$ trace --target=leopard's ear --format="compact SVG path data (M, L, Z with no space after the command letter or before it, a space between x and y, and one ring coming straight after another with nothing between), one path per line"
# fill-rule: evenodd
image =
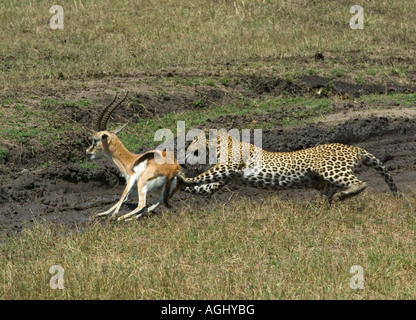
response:
M206 137L207 141L211 138L214 138L219 136L219 132L221 132L217 129L203 129L204 133Z

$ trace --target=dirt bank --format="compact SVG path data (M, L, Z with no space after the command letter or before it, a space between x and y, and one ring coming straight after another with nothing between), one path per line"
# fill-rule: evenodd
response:
M23 145L10 147L9 154L0 167L0 236L16 234L35 220L44 220L50 222L62 222L76 228L83 228L93 214L107 208L117 200L124 187L124 182L113 167L105 161L100 168L84 168L70 162L75 149L78 156L82 157L87 146L89 132L76 134L77 143L64 143L58 141L50 146L49 152L34 155ZM360 146L370 151L387 165L400 189L406 193L416 188L416 124L413 108L401 109L393 105L378 106L376 110L364 104L351 101L339 101L332 106L332 112L318 122L288 128L278 127L263 130L263 149L274 151L290 151L330 142L337 142ZM147 84L141 84L134 88L130 81L126 89L130 89L137 102L130 105L125 114L116 116L115 122L138 117L149 117L196 108L195 99L204 97L205 108L230 101L234 95L244 92L254 96L265 94L280 95L283 91L295 94L309 94L329 85L325 78L309 77L296 84L287 83L266 77L253 76L228 85L226 89L207 86L176 92L170 88L162 95L156 93L156 89ZM183 206L199 207L228 202L232 199L248 196L261 199L277 193L276 192L231 185L210 198L195 196L180 192L171 201L173 214ZM255 121L259 122L294 116L293 109L261 114L219 117L203 127L214 128L245 128L246 124ZM332 82L328 94L357 97L363 93L405 92L416 92L414 87L357 85ZM77 122L82 126L89 126L93 116L75 105L67 108L62 116L63 121ZM375 171L365 170L359 176L369 184L368 192L387 192L387 185ZM315 195L315 191L279 191L279 196L288 199L304 199ZM208 167L184 165L186 175L193 176ZM87 90L81 93L72 93L72 97L96 97L97 91ZM39 166L53 156L59 156L61 161L46 167ZM133 209L138 203L132 196L121 210ZM163 207L156 212L165 211Z

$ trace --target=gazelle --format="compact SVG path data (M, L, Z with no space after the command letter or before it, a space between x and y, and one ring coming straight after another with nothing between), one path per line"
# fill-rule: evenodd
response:
M95 217L105 216L111 214L111 219L117 214L121 206L136 183L138 192L138 207L132 211L121 216L117 219L118 221L128 219L137 214L138 218L145 213L152 211L163 202L168 209L170 206L168 200L181 186L181 180L188 180L181 172L181 167L177 162L172 152L157 150L152 150L142 154L136 154L127 150L116 135L127 125L124 125L113 131L107 131L107 125L108 121L113 111L124 102L128 95L128 92L116 105L117 96L102 110L99 116L94 123L93 137L91 146L87 148L86 153L93 160L103 156L110 158L126 180L126 186L119 201L106 211L96 214ZM183 187L183 191L195 194L210 194L224 185L223 181L214 183ZM149 207L146 206L146 197L148 193L159 195L159 197L155 203ZM177 175L183 177L179 182Z
M94 124L94 132L91 146L87 148L86 152L92 160L104 156L110 158L119 170L122 176L128 181L119 201L113 206L106 211L96 214L97 217L108 215L112 213L111 218L115 216L135 184L137 184L138 196L138 207L132 211L119 217L117 220L124 220L136 214L140 217L143 213L153 211L157 206L163 202L166 207L170 207L168 200L179 188L177 181L176 174L181 171L181 167L174 157L173 153L159 150L154 150L141 154L135 154L127 150L116 135L125 127L125 125L113 131L107 131L107 124L112 112L124 102L128 94L116 104L117 94L112 102L103 109ZM160 198L151 206L146 208L146 197L148 193L158 194ZM163 162L158 160L168 160Z

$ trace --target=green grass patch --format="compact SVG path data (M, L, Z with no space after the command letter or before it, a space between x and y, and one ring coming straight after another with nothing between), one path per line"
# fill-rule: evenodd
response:
M374 105L394 105L406 107L410 107L416 105L416 94L414 93L405 94L397 93L382 95L367 95L361 96L356 100L364 102L367 104Z
M179 113L170 113L163 116L150 119L140 119L138 123L129 126L119 134L121 138L128 148L133 150L139 145L143 145L151 148L160 143L154 140L154 135L157 130L165 128L171 130L176 137L177 132L177 121L184 121L186 125L186 131L198 125L203 125L209 121L214 122L217 117L260 114L265 113L277 113L281 112L288 115L284 118L279 120L268 119L263 122L247 123L245 129L271 128L278 126L288 127L302 123L312 122L332 112L332 99L328 98L302 97L277 97L263 96L260 98L251 98L241 97L236 99L233 104L217 105L213 105L208 108L195 109L191 111ZM395 93L386 95L368 95L362 96L355 101L364 102L369 105L393 105L409 107L415 104L416 98L416 94L399 94ZM198 101L198 105L203 103Z
M9 154L8 150L2 147L0 147L0 160L7 160L9 156Z
M276 98L267 97L260 99L254 99L242 98L238 100L233 104L219 105L215 105L205 109L196 109L192 111L180 113L170 113L163 116L151 119L140 119L138 123L130 126L120 133L120 137L128 149L134 149L138 144L152 147L156 144L154 140L154 135L157 130L166 128L172 131L176 137L177 129L177 121L185 121L187 131L196 126L204 124L208 120L214 121L217 117L224 116L234 116L267 112L279 112L279 108L285 107L289 109L300 105L305 106L305 111L294 111L294 116L300 117L304 120L310 117L321 115L330 111L330 100L325 98L305 98L301 97L289 98ZM276 125L290 125L284 120L280 122L254 123L248 123L246 128L252 129L257 128L268 127ZM294 121L300 121L295 118Z

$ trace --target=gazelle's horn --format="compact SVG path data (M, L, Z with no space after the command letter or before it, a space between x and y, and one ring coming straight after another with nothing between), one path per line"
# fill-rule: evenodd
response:
M100 115L100 127L99 125L100 131L107 130L107 124L110 117L113 111L123 103L126 99L129 93L128 91L126 94L117 104L113 105L115 100L116 100L117 96L116 94L116 98L103 110L101 117Z
M116 101L117 97L117 92L116 95L114 99L104 108L102 110L98 117L96 119L94 123L94 130L97 131L102 131L101 127L102 119L108 108Z

